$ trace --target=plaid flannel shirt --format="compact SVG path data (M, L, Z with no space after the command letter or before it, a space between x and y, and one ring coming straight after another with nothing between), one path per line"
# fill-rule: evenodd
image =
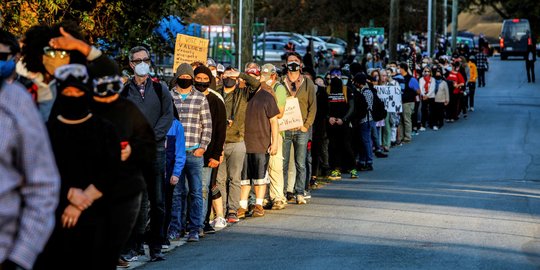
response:
M177 108L180 120L184 129L186 150L191 150L193 147L206 149L211 140L212 130L212 124L211 115L208 102L205 95L193 88L184 101L179 92L178 93L175 86L171 92L174 102L175 107Z
M45 126L30 96L22 86L17 83L9 84L0 82L0 244L0 262L9 259L25 269L31 269L37 257L45 245L54 227L54 212L57 206L59 196L60 180Z
M488 61L487 57L484 53L480 52L481 53L477 53L476 58L477 64L476 62L477 69L479 69L486 70L488 67Z

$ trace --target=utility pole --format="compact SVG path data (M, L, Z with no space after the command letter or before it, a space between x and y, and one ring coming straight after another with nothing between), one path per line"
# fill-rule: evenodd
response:
M390 57L390 61L396 61L397 59L397 48L398 36L399 14L399 0L391 0L390 5L390 22L389 37Z
M428 14L427 33L427 52L429 57L431 57L432 53L432 39L433 41L432 33L433 29L432 28L432 19L433 21L432 14L433 0L428 0Z
M432 55L435 50L436 50L437 46L437 32L438 34L437 27L437 5L439 0L433 0L432 17L432 37L431 41Z
M443 14L444 18L443 21L444 31L443 29L444 35L445 40L447 37L447 25L448 27L447 18L447 12L448 6L447 1L449 0L444 0L443 7Z
M238 7L239 16L238 14L239 19L238 28L239 26L238 43L238 49L237 56L238 70L242 71L242 48L243 38L242 40L243 32L243 25L244 27L243 20L243 0L239 0L239 9Z
M252 32L254 16L253 13L253 8L254 0L240 0L240 17L239 21L240 27L239 36L239 40L240 48L239 46L238 69L243 70L245 63L252 61L253 41L253 30Z
M458 14L458 0L452 0L452 53L456 48L457 36L457 32L458 26L457 28L458 20L457 16Z

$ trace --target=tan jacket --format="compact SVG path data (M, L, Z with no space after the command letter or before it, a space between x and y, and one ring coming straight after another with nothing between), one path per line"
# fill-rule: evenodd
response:
M448 85L445 81L443 79L439 85L439 89L436 94L435 97L435 102L440 103L447 103L450 101L450 97L449 92Z

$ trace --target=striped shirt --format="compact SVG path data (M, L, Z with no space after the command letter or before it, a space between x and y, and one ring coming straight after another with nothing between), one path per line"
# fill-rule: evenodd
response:
M8 259L26 269L31 269L38 255L42 250L54 227L54 212L58 203L60 180L45 127L37 110L30 96L22 86L17 83L9 84L5 83L0 88L0 251L0 263Z
M205 96L193 87L191 91L184 100L179 92L178 93L175 86L171 92L174 102L174 104L178 111L180 121L184 129L186 150L194 150L198 148L202 148L206 150L211 140L212 130L212 124L211 115L208 102Z

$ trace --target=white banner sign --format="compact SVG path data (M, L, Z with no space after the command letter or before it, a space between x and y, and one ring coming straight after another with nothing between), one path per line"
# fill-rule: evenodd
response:
M393 112L401 113L402 111L401 88L398 86L374 86L377 90L377 94L380 99L385 103L385 107L388 113Z
M284 114L282 118L278 120L279 127L279 131L284 131L299 128L303 126L303 121L299 103L297 98L287 98L284 110Z

